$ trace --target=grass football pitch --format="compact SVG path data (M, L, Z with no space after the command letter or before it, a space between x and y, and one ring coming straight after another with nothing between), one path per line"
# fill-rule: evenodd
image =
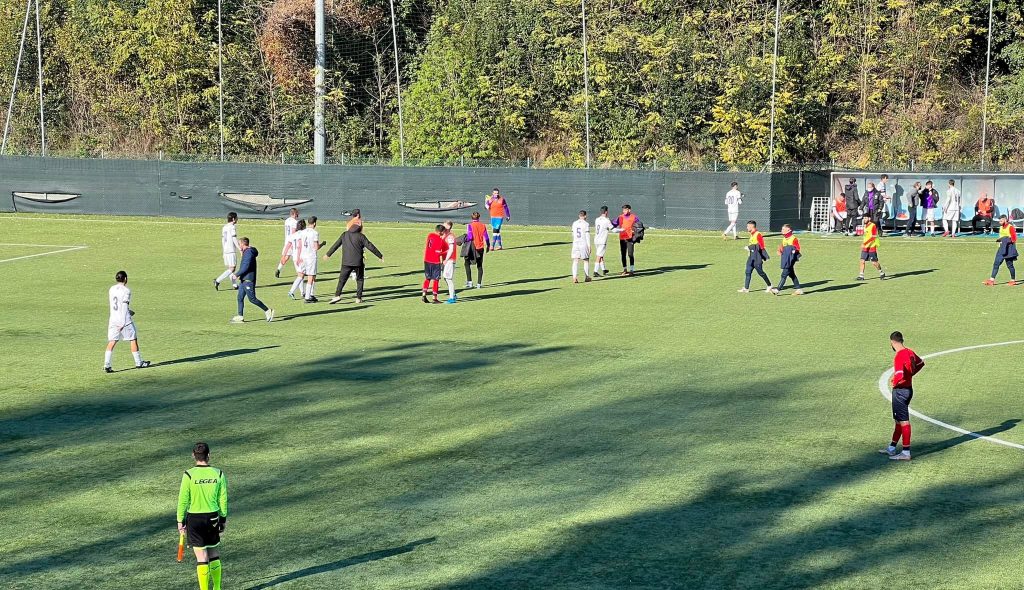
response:
M426 226L367 223L367 234L385 253L384 263L369 257L366 302L355 306L350 285L343 304L328 306L340 260L321 262L320 304L307 305L285 297L293 272L274 278L282 224L241 220L238 231L261 250L258 295L278 312L270 325L250 304L245 325L229 325L236 293L213 290L211 280L220 273L219 220L158 220L0 215L0 339L0 588L195 588L194 557L175 563L177 486L195 440L207 440L230 481L230 517L222 545L225 588L458 588L1020 588L1023 449L988 442L913 418L913 462L893 462L878 454L893 429L877 380L892 363L887 334L899 328L919 355L1019 338L1024 287L986 287L995 241L884 238L879 254L892 280L855 283L859 240L802 236L804 297L741 294L744 244L697 233L653 231L637 249L639 276L570 284L569 228L508 228L505 251L486 257L485 289L464 293L457 305L424 305L418 298ZM915 380L914 409L938 420L1011 443L1024 444L1020 382L1024 343L936 356ZM118 269L127 270L143 353L155 366L135 371L124 343L114 353L115 374L101 372L107 317L106 294ZM322 223L321 238L333 242L342 225ZM765 268L778 280L777 256ZM615 247L608 267L620 271Z

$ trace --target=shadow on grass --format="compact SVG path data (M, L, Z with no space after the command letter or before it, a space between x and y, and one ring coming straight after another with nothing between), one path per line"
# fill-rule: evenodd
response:
M859 287L864 283L859 282L854 283L838 284L818 289L805 293L806 295L826 293L829 292L842 291Z
M175 359L154 364L153 367L161 367L179 364L200 362L255 353L264 350L279 348L279 344L254 348L250 348L229 350L190 357Z
M916 458L943 451L968 442L979 440L978 437L967 434L963 434L935 444L927 446L923 450L914 452L914 457ZM985 436L993 436L1000 433L1005 432L1015 427L1022 419L1008 419L1000 424L974 433Z
M523 249L538 248L558 246L564 246L572 244L568 241L552 241L543 243L529 244L520 246L506 247L502 250L512 250Z
M706 264L674 265L657 267L653 268L641 269L634 272L632 276L617 274L612 274L603 278L608 279L625 279L649 276L654 276L678 271L697 270L709 267L712 264L708 263Z
M906 277L918 276L922 275L929 274L938 270L933 268L934 269L923 269L890 274L886 276L886 280L891 280Z
M470 302L475 301L495 299L532 295L553 291L559 288L549 288L547 289L522 289L504 292L479 294L467 295L463 298L460 298L460 301Z
M268 581L248 587L248 590L264 590L283 583L323 573L330 572L365 563L384 559L413 551L419 546L435 542L437 537L430 537L411 542L401 546L366 553L332 562L310 567L277 576Z
M362 304L357 305L339 306L337 304L326 309L286 315L276 318L274 322L280 322L289 321L302 318L319 316L337 313L355 311L368 308L371 306Z

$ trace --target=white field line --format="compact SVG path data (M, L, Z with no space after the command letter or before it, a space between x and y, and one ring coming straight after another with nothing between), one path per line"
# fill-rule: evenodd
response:
M65 245L43 244L15 243L0 243L0 246L17 247L36 247L59 248L74 248L80 246Z
M1019 449L1024 450L1024 445L1011 442L967 430L930 417L915 410L911 409L910 414L928 422L961 434L993 443ZM923 356L922 359L928 359L951 354L987 348L1019 344L1024 344L1024 340L1017 340L997 343L969 346L933 353ZM878 388L884 398L891 401L891 394L889 386L894 370L890 368L882 373L878 381Z
M5 259L0 259L0 263L4 263L39 257L85 249L88 246L74 246L52 251L28 255ZM0 244L1 245L8 245L6 244Z
M26 217L11 215L2 215L0 220L27 221L72 222L153 225L175 225L205 227L222 227L222 223L180 221L137 220L63 218L37 217ZM660 230L656 228L648 228L651 232L644 237L658 238L721 239L721 235L712 230L708 230L708 235L665 233L660 232L677 230ZM883 237L881 242L886 245L895 244L927 244L932 245L953 243L947 240L907 238ZM430 222L407 222L411 226L401 227L373 225L371 221L366 229L374 231L423 231L422 225L430 224ZM566 243L570 242L571 234L568 227L564 230L533 230L509 229L506 225L503 229L506 233L517 234L533 234L566 235ZM802 241L841 241L843 237L817 237L812 234L797 234ZM264 225L281 224L282 220L271 220L259 219L250 220L240 219L240 222ZM970 238L957 241L954 243L992 246L987 240ZM859 243L852 240L846 240L852 244ZM332 222L325 220L327 224Z

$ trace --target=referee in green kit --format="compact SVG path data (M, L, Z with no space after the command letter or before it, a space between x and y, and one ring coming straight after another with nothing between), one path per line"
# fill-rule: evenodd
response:
M196 466L184 472L181 480L177 510L177 525L179 532L187 534L189 544L193 547L197 561L197 575L200 590L221 590L222 568L219 551L220 535L224 530L228 511L227 481L223 471L209 465L210 448L206 442L196 442L192 453Z

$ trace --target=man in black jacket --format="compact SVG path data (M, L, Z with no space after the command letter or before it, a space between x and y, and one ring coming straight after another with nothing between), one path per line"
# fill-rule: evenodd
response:
M274 310L269 308L256 297L255 291L256 287L258 249L250 246L248 237L244 237L239 241L242 254L241 264L231 278L238 281L240 285L237 296L237 315L231 319L232 323L244 323L244 304L246 297L252 303L264 311L267 323L274 319Z
M859 210L861 206L861 202L855 178L850 178L848 184L844 187L843 192L846 196L847 211L846 230L847 235L853 235L857 222L862 212Z
M914 236L914 228L916 224L918 207L921 205L921 199L923 190L920 182L915 182L912 188L907 195L908 218L904 234L907 236Z
M323 259L327 260L340 246L342 250L342 265L334 298L330 300L328 304L337 304L341 299L341 294L346 283L351 275L355 274L357 287L355 303L362 303L365 270L364 255L364 250L368 250L383 261L383 255L366 237L362 232L362 224L351 224L348 230L343 233L327 252Z

